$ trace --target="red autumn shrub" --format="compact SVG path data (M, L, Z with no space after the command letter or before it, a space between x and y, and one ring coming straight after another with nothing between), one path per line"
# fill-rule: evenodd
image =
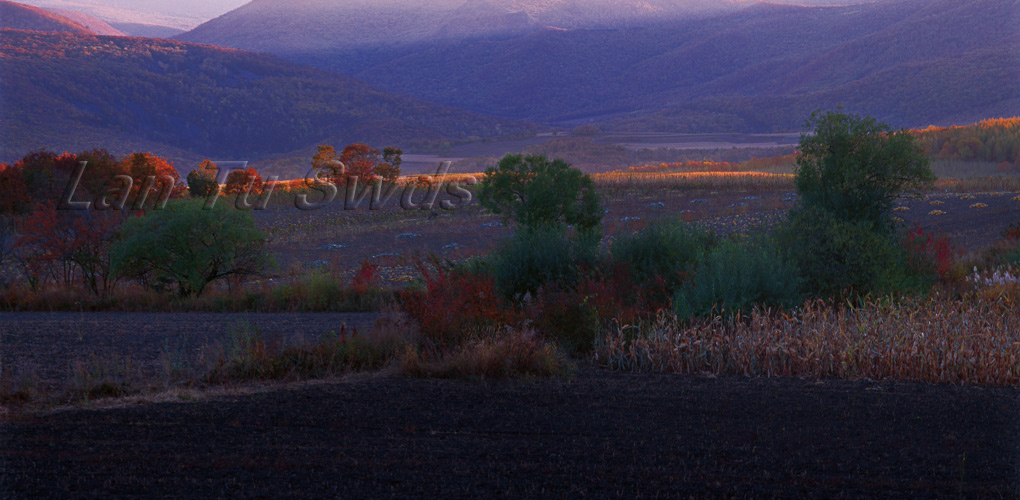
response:
M534 301L525 304L526 314L539 334L550 340L554 341L567 350L573 352L586 352L590 350L600 330L600 312L589 296L576 289L565 289L553 283L548 283L539 290Z
M638 279L630 266L623 264L617 264L602 272L599 276L582 281L578 286L578 293L593 305L603 323L614 320L624 323L631 323L643 317L653 315L660 309L671 309L672 291L670 287L671 281L682 282L686 279L668 280L657 273L650 274L642 280Z
M375 287L377 282L379 265L375 263L365 261L361 263L359 270L355 274L352 281L352 287L357 294L362 295L366 294L371 288Z
M908 232L903 239L902 244L908 253L908 261L911 269L920 274L927 274L939 280L945 280L949 278L957 258L960 254L960 250L954 245L948 235L940 232L926 232L919 225L915 225L914 229Z
M15 250L19 256L30 284L34 287L38 284L52 281L60 285L70 285L74 278L74 266L69 257L74 247L73 231L66 218L61 218L53 201L47 200L36 205L32 212L21 221L19 228L21 236L14 245Z
M1020 223L1012 222L1009 226L1007 230L1003 232L1003 237L1007 240L1015 242L1016 241L1020 241Z
M589 274L570 289L561 288L554 283L546 284L541 288L534 301L526 305L526 314L539 332L569 350L577 352L585 352L591 349L601 330L614 322L622 324L632 324L644 318L653 317L660 310L672 308L668 281L657 274L638 281L628 265L616 264Z
M54 201L46 201L37 205L31 213L22 220L20 227L21 236L14 245L30 283L34 287L40 284L50 282L63 286L79 283L100 297L105 297L112 289L115 282L111 272L110 245L125 217L120 211L57 211Z
M504 300L491 276L479 272L446 269L438 262L432 262L433 271L427 263L419 262L415 265L425 280L425 289L404 291L401 295L403 311L413 320L417 322L424 338L443 346L457 345L469 338L477 330L486 326L513 324L516 318L513 308Z

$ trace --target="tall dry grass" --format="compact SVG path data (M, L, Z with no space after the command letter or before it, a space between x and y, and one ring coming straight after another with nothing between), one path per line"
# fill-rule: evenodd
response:
M761 190L793 188L793 174L776 174L761 172L708 172L666 173L628 173L620 172L592 175L593 182L598 188L617 189L646 188L650 187L672 189L740 189Z
M690 374L707 372L720 375L787 376L851 379L891 379L938 383L961 383L1000 386L1020 386L1020 315L1015 314L1017 302L1005 296L993 299L971 296L957 300L936 295L925 298L873 301L858 307L811 302L791 316L758 309L747 316L685 325L673 316L661 315L654 324L619 329L608 336L598 352L599 363L614 370Z

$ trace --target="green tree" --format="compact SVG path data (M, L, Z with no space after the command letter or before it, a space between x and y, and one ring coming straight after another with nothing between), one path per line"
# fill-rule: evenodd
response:
M220 187L217 181L218 169L217 165L207 158L195 169L190 172L187 177L187 182L190 194L194 198L206 198L215 194L219 191Z
M182 296L198 296L213 282L230 277L243 277L260 275L272 265L272 259L266 249L266 237L255 225L252 213L245 211L238 211L221 204L214 209L204 209L202 204L194 201L177 201L169 203L166 209L152 211L141 217L133 218L125 222L121 230L121 238L112 249L114 269L119 276L137 279L147 286L163 290L174 290Z
M867 221L874 229L889 232L893 229L892 210L895 200L904 194L918 193L928 188L935 179L924 151L913 134L906 131L892 131L888 125L876 122L873 118L835 112L816 111L807 122L808 128L814 129L814 134L804 134L800 140L800 153L797 159L796 184L804 206L820 208L841 219Z
M560 159L550 160L541 155L526 156L511 154L502 158L497 166L486 170L479 195L481 205L493 213L515 221L526 228L532 229L551 226L574 225L580 232L597 234L604 212L600 199L589 176Z
M836 298L865 295L869 293L906 292L919 289L922 283L911 275L907 266L907 255L891 234L875 230L868 221L841 219L822 209L815 207L800 207L792 211L786 222L776 233L778 240L798 267L803 280L801 284L804 292L813 297Z

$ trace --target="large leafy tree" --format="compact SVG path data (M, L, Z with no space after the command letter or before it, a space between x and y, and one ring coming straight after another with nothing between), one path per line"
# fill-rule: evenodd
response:
M516 221L522 226L529 229L573 225L582 233L597 233L604 213L600 199L589 176L560 159L551 160L541 155L525 156L512 153L502 158L497 166L487 169L479 195L480 203L491 212Z
M819 112L812 114L806 125L815 132L802 135L797 161L796 184L804 206L824 210L841 219L867 222L876 230L891 231L893 227L891 215L895 200L905 194L918 193L928 188L935 179L924 151L913 134L906 131L892 131L890 127L871 118L837 112Z
M218 172L218 166L210 160L206 159L195 169L190 172L187 177L187 183L190 195L194 198L207 198L218 193L220 187L217 180Z
M130 175L136 179L132 194L137 193L139 184L138 178L132 170L132 163L134 158L139 157L144 159L147 165L152 165L152 169L144 172L154 172L157 167L153 161L157 160L166 165L166 161L145 153L139 153L130 155L122 161L105 149L98 148L80 152L75 155L63 155L59 159L58 164L63 163L60 169L65 171L69 168L73 171L82 161L86 165L79 184L75 199L93 199L102 194L116 176L121 175Z
M168 190L171 197L177 198L183 194L184 186L181 181L179 173L171 162L165 159L149 153L134 153L124 158L122 170L127 172L133 180L132 195L136 198L142 195L142 189L148 187L150 191L145 198L149 200L164 193ZM153 179L153 183L149 185L149 179Z
M382 162L381 155L379 151L363 143L357 143L346 146L340 154L340 161L346 168L344 182L350 177L356 177L362 182L371 182L375 180L376 176L376 166Z
M250 167L244 170L236 170L228 174L224 188L224 193L228 195L237 195L247 193L258 195L263 192L264 183L262 178L258 172L253 168Z
M30 204L31 200L23 171L20 167L4 164L0 164L0 214L18 214L26 212Z
M174 201L163 210L154 210L143 216L128 220L121 229L121 239L112 249L114 269L121 276L137 279L150 287L175 291L182 296L200 295L210 283L221 279L260 275L272 265L272 259L266 248L266 237L255 225L251 212L235 210L222 204L206 210L198 201Z
M395 183L401 174L401 170L403 150L395 147L386 147L383 151L383 161L375 167L375 173L381 177L385 183Z
M340 156L332 145L319 145L316 153L313 157L311 165L319 178L326 179L336 179L342 176L344 172L344 167L340 160Z
M93 199L100 194L107 185L115 176L127 173L114 155L103 149L94 149L75 154L65 153L58 155L50 151L42 150L31 152L15 163L15 167L21 170L29 194L33 201L57 200L68 186L81 161L87 164L75 191L75 201L83 201Z

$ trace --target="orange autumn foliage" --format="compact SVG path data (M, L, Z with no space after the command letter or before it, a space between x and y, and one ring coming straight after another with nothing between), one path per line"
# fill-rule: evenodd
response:
M262 193L264 189L264 184L263 180L257 171L250 167L244 170L236 170L229 173L227 177L224 189L224 193L228 195L237 195L246 193L258 195Z

